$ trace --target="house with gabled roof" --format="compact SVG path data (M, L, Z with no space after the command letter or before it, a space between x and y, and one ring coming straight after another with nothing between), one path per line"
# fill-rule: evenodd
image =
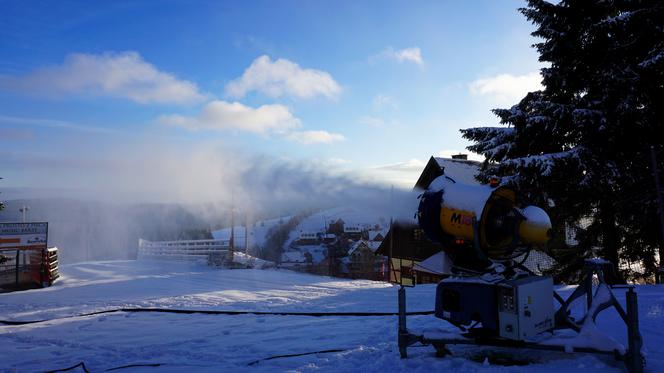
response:
M386 257L376 254L376 251L379 246L379 243L374 241L358 240L352 244L348 252L348 271L351 276L355 278L363 278L377 280L385 280L386 276Z

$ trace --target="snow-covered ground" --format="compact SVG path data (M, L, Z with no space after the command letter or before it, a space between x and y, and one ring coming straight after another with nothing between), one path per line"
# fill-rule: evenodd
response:
M432 347L411 347L408 359L400 360L396 342L396 317L323 317L256 315L220 315L117 312L92 316L55 319L47 322L18 326L0 326L0 370L25 372L52 370L71 366L83 361L92 372L132 364L160 363L160 367L132 367L129 371L331 371L351 372L510 371L620 371L621 364L608 357L523 350L500 350L516 359L532 362L523 367L491 365L483 359L492 350L473 347L453 348L454 357L435 358ZM344 280L279 270L223 270L187 263L120 261L84 263L61 267L62 278L52 288L0 294L0 320L26 320L49 319L121 307L152 307L206 310L353 312L396 312L397 288L388 284L363 280ZM664 286L638 286L640 321L648 358L647 371L656 372L664 370ZM434 298L434 285L423 285L408 290L408 311L432 310ZM605 311L598 319L599 328L624 342L624 328L614 311ZM432 316L410 316L408 322L412 330L433 328L454 329ZM265 360L253 365L249 363L276 355L297 354L338 348L345 351ZM617 297L624 302L624 294L620 291Z

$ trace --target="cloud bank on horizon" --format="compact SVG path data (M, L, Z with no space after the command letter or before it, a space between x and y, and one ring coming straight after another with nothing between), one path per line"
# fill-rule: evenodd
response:
M489 109L516 103L526 92L541 88L536 54L530 50L529 23L509 5L484 2L482 6L433 2L409 6L388 2L380 12L365 4L350 6L317 2L307 7L286 1L281 7L207 3L194 7L176 0L156 13L150 3L121 6L108 3L95 6L66 4L49 11L30 3L0 4L7 21L0 26L0 97L0 152L9 167L3 168L4 185L31 186L50 183L39 162L67 171L69 184L75 186L86 165L97 162L97 170L113 166L103 160L113 156L124 158L121 149L165 144L182 150L181 157L213 141L275 159L326 164L325 169L360 173L383 183L410 184L415 168L432 155L442 154L444 149L463 149L467 144L457 129L497 123ZM374 172L385 164L394 165L389 172ZM171 158L164 150L164 161Z
M178 127L193 131L236 131L281 138L306 145L335 143L348 140L346 136L324 130L303 129L303 121L297 117L289 106L277 102L253 107L238 101L231 102L216 98L211 94L202 92L195 83L178 78L174 75L160 70L143 59L137 52L130 51L121 53L107 52L97 55L76 53L68 55L63 64L39 69L21 77L3 76L0 80L0 88L14 90L22 93L53 97L65 95L78 96L106 96L125 99L144 105L151 104L195 105L204 102L193 115L163 114L156 118L156 122L165 126ZM296 63L283 58L274 60L265 55L255 59L240 77L226 84L225 95L241 99L254 91L271 98L290 97L297 99L309 99L320 97L330 100L337 100L342 92L341 86L325 71L301 67ZM539 72L521 75L501 74L491 77L474 80L467 85L474 96L486 96L502 102L514 101L529 91L541 88ZM391 180L400 185L407 185L414 174L415 168L421 169L425 162L414 158L405 162L371 168L369 174ZM112 129L84 126L65 121L4 116L0 115L0 122L103 133L112 132ZM388 48L380 55L401 62L423 63L419 48L394 49ZM378 93L372 100L373 110L378 113L398 109L396 98ZM387 123L379 117L367 115L357 120L359 124L377 128L385 127ZM461 151L440 151L435 155L448 157ZM480 156L471 154L470 159L482 160Z

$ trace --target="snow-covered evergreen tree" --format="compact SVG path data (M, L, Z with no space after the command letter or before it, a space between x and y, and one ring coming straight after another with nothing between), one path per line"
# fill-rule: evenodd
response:
M655 146L659 154L659 164L663 161L664 98L664 2L657 0L628 1L624 0L564 0L555 4L542 0L528 0L528 6L519 10L538 27L532 34L542 40L535 47L548 67L541 69L544 90L532 92L511 108L493 110L504 126L462 129L463 136L475 143L468 148L487 157L482 177L496 176L526 192L537 202L548 205L557 233L552 248L569 273L579 268L582 258L592 254L593 248L601 248L598 253L618 266L620 260L638 261L650 276L655 270L655 253L662 240L658 231L656 196L649 160L650 146ZM565 227L577 225L581 220L590 223L576 235L580 244L573 250L568 249L563 238Z

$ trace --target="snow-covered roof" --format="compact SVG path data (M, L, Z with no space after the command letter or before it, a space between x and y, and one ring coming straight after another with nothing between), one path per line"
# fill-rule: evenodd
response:
M476 161L469 160L449 159L450 158L434 157L439 166L444 170L444 174L452 178L456 181L468 184L480 184L474 177L478 174L481 163Z
M379 241L372 241L358 240L360 241L355 241L351 246L348 252L348 255L350 255L355 251L359 249L364 246L365 247L366 247L370 250L375 253L376 251L380 246L381 242Z
M359 241L355 241L350 247L349 252L348 250L348 255L350 255L363 246L367 247L368 248L367 242L363 240L357 240Z
M245 253L239 252L235 252L233 256L233 262L243 264L248 266L251 268L263 269L266 268L271 268L275 266L275 262L268 261L254 257Z
M451 260L442 250L426 259L418 264L414 264L414 269L421 272L425 272L438 275L447 275L451 274Z
M382 231L376 230L371 230L369 231L368 232L368 237L370 241L374 241L378 235L379 235L384 238L384 234Z
M431 157L421 174L415 186L417 188L422 189L426 189L431 181L439 176L444 174L458 182L461 182L467 184L480 184L474 177L479 173L481 162L459 159L454 159L438 157Z
M318 232L306 231L304 232L300 232L300 238L303 239L314 239L318 238Z

